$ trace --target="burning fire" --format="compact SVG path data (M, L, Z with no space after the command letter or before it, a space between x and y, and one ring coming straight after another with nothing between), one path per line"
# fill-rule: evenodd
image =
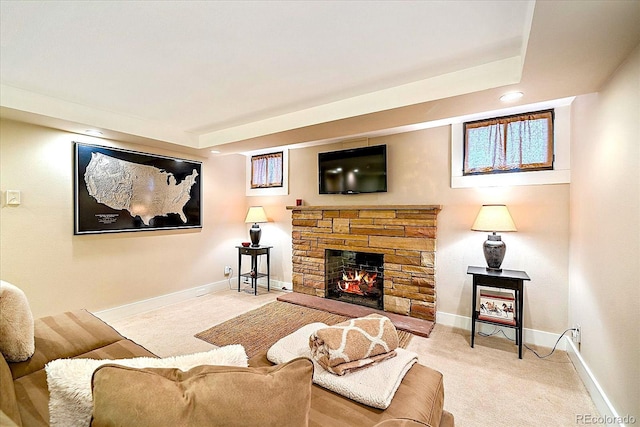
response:
M357 272L355 271L348 271L342 275L342 280L338 282L337 286L341 291L360 295L364 295L371 291L375 288L376 279L378 274L364 271Z

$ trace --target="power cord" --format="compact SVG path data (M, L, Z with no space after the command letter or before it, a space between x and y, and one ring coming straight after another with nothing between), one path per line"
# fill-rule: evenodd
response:
M239 275L237 279L238 281L238 289L241 289L239 288L241 284L243 285L243 289L242 290L243 292L253 294L254 292L253 287L248 285L250 284L249 277L246 275L241 276ZM231 269L231 273L228 279L230 291L235 289L232 284L231 280L233 273L233 269ZM254 270L251 270L251 273L254 273ZM243 278L242 282L241 281L241 277Z
M234 288L231 282L231 280L233 276L233 269L231 268L229 268L228 281L230 291L231 290L235 289Z
M231 281L233 274L233 270L234 269L230 268L230 273L228 278L229 288L231 290L235 289L234 288L231 282ZM243 284L248 286L249 282L249 277L245 276L243 278ZM259 257L257 267L255 271L256 275L260 269L261 264L261 260ZM245 289L245 292L251 293L254 292L250 289L254 289L253 288L249 289L249 290ZM250 272L254 273L254 269ZM238 281L240 281L240 277L238 277Z
M534 350L525 344L522 345L535 354L538 358L543 359L548 357L552 355L555 351L560 341L565 334L570 331L578 331L574 328L568 328L561 334L552 349L547 355L541 356ZM493 336L501 332L503 336L510 341L515 342L515 338L510 338L505 334L503 329L497 329L497 326L493 332L488 334L486 333L478 332L478 335L485 337Z

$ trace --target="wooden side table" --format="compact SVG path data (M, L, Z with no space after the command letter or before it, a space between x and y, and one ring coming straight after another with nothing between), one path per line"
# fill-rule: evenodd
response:
M529 281L530 279L526 272L515 270L504 270L497 272L488 270L484 267L479 267L469 266L467 272L473 276L472 324L471 347L474 348L474 340L475 336L476 322L480 322L503 327L507 327L516 329L516 343L519 347L518 352L520 360L522 357L523 316L524 281ZM500 322L483 319L479 319L479 310L476 309L477 305L477 290L478 286L514 290L515 292L516 311L514 317L515 325L506 324Z
M240 292L241 277L247 277L251 279L252 288L254 289L254 295L257 295L257 279L263 277L267 277L267 291L270 292L270 250L273 246L250 246L246 247L242 246L236 246L238 249L238 292ZM261 255L266 255L267 267L267 273L258 273L257 257ZM242 273L242 255L247 255L251 256L251 270L246 273Z

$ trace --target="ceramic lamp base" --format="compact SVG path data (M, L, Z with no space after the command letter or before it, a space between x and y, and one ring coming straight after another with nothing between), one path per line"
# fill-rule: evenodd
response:
M506 244L501 240L501 236L497 235L495 233L488 236L488 240L485 241L483 246L484 252L484 256L488 266L486 270L498 272L503 271L500 267L504 258L506 251Z
M250 238L252 243L251 246L254 247L258 247L260 242L261 234L262 231L257 223L253 223L255 224L250 228L249 233L250 231Z

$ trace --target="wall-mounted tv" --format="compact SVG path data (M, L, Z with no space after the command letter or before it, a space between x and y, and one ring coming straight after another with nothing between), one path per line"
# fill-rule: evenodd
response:
M318 158L319 182L319 194L350 194L387 192L387 174L386 145L372 146L338 151L319 153Z

